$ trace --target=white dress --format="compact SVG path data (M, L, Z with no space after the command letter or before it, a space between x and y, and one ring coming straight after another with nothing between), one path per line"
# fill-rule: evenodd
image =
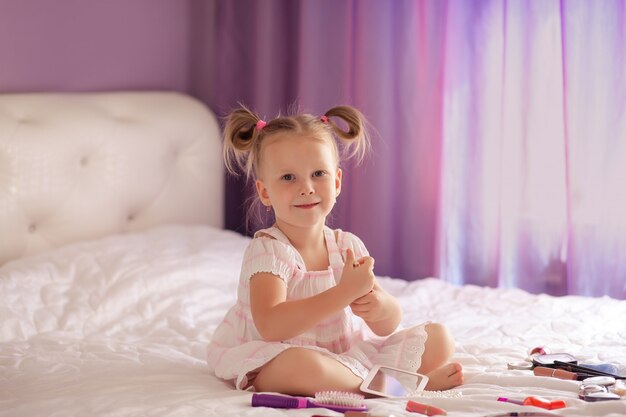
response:
M386 337L375 336L362 319L354 315L348 307L297 337L279 342L267 342L262 339L253 322L249 297L249 282L254 273L269 272L281 278L287 286L287 299L299 299L312 296L332 287L340 280L347 248L352 248L356 259L369 254L359 238L350 233L325 227L324 234L329 256L329 269L322 271L307 271L302 258L279 228L272 227L258 231L248 247L244 256L239 282L237 302L227 313L221 324L217 327L207 351L207 359L210 370L219 378L234 382L237 389L247 389L258 372L266 363L290 347L302 347L321 352L337 360L361 378L365 378L371 366L378 364L416 371L420 366L426 340L425 323L403 330L399 330Z

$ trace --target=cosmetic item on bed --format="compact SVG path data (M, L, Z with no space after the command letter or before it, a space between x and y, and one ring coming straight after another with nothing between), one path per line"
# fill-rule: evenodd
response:
M402 369L376 364L372 368L360 386L360 391L366 393L378 396L394 398L403 397L410 397L424 389L429 380L428 376Z
M544 355L551 354L551 352L547 347L539 346L540 347L535 347L529 350L529 357L531 357L535 355Z
M532 356L532 363L536 366L551 367L555 367L555 363L565 363L576 364L578 363L577 359L573 356L567 353L554 353L548 354L536 355Z
M616 383L616 379L612 377L608 376L593 376L582 380L582 386L596 385L600 385L606 387L614 386Z
M419 413L424 415L431 416L439 415L446 416L447 412L440 408L431 405L419 403L412 400L409 400L406 405L405 409L410 412Z
M579 392L578 394L579 398L584 400L586 398L592 394L601 393L607 393L609 389L605 386L599 385L581 385L579 388Z
M577 365L587 368L602 372L609 374L615 374L619 375L619 368L615 364L609 363L598 363L592 364L584 363L580 363Z
M354 411L368 411L367 406L363 403L364 397L363 395L339 391L324 391L316 393L313 400L303 397L269 394L262 394L254 393L250 404L254 407L265 407L289 409L304 408L325 408L330 410L339 412Z
M549 349L545 347L539 346L541 347L535 347L529 350L527 356L524 361L515 361L507 363L507 368L511 370L532 370L535 365L532 359L538 356L546 355L551 353Z
M544 367L535 367L533 370L534 375L539 376L553 377L561 379L570 380L581 380L594 375L584 374L584 375L559 369Z
M579 388L579 398L588 401L596 401L618 399L613 396L623 397L626 393L626 383L622 380L616 381L614 378L605 376L596 376L583 380ZM614 394L609 396L605 396L606 393Z
M579 388L579 396L599 392L608 392L608 387L606 386L594 384L590 384L588 385L581 385Z
M581 381L587 378L598 375L584 373L574 372L567 371L562 369L542 367L535 367L533 370L534 375L538 376L542 376L553 377L566 380L576 380Z
M626 379L626 376L622 376L602 371L582 365L559 361L560 360L555 360L554 363L555 368L565 370L571 372L582 374L588 374L591 376L608 376L612 377L616 379Z
M500 397L496 400L502 402L507 402L519 405L524 405L524 401L522 400L518 400L512 399L505 397Z
M532 370L534 367L533 363L529 361L517 361L515 362L510 362L507 364L507 368L511 370Z
M615 386L612 387L612 392L622 397L626 397L626 382L622 380L617 380Z
M585 401L590 402L608 401L615 400L620 400L621 398L620 396L614 393L608 392L594 392L587 394L579 394L579 398Z
M527 406L534 406L551 410L558 409L566 407L566 403L562 400L550 400L543 397L529 396L523 400L519 400L511 399L504 397L499 397L498 401L514 403L515 404Z

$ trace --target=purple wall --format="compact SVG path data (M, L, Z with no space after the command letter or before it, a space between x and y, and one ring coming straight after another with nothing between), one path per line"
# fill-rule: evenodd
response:
M55 91L139 90L160 89L188 92L190 88L191 42L191 23L192 13L190 0L163 1L147 0L108 0L104 1L56 0L52 2L33 0L0 0L0 92Z

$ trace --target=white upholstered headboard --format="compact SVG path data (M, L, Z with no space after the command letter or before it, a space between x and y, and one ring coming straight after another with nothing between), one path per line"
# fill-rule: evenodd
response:
M0 263L75 241L100 237L111 234L137 231L161 224L204 224L223 227L223 169L219 126L214 115L201 102L182 94L170 92L119 92L115 93L56 93L0 94Z

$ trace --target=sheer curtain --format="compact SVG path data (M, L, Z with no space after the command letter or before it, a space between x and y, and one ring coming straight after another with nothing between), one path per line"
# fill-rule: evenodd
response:
M446 73L443 89L444 103L442 186L439 274L452 282L521 287L530 291L559 294L610 295L626 299L626 188L622 184L626 179L626 83L624 66L626 18L622 1L487 2L482 9L451 7L447 16Z
M608 295L626 299L626 132L625 9L623 1L412 1L305 1L277 0L265 2L216 0L210 11L213 22L210 47L212 71L209 87L197 93L221 115L241 101L269 117L297 103L304 110L320 114L335 104L347 103L360 107L372 124L374 151L363 166L346 165L343 191L331 223L361 236L376 260L376 273L412 280L432 275L456 283L511 287L555 294ZM242 203L250 191L241 181L229 180L227 226L242 231L243 217ZM199 85L206 82L206 73L191 78Z

